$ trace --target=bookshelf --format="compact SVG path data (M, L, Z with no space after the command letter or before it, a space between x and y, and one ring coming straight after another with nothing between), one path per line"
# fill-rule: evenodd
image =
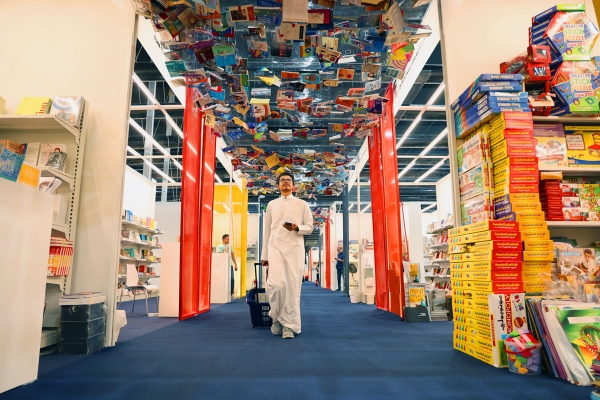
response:
M82 166L85 149L89 104L85 101L80 129L73 127L54 115L0 115L0 140L9 140L19 143L43 143L62 144L66 145L67 161L64 171L47 167L39 167L41 177L54 177L63 181L53 195L66 195L66 217L64 221L53 221L51 229L51 236L60 237L74 242L77 226L77 220L82 177ZM58 343L58 328L60 320L60 307L58 302L63 293L68 293L71 289L71 279L76 265L71 265L67 276L55 276L49 271L46 278L45 297L46 308L43 316L41 348ZM78 248L73 242L74 252Z
M162 230L151 228L146 222L145 226L142 222L148 219L140 219L140 222L127 220L124 215L121 222L121 231L120 250L117 285L117 297L121 292L121 288L126 282L127 264L134 264L138 272L138 281L145 285L149 285L151 280L160 279L160 273L155 268L161 263L161 259L156 258L151 251L162 249L156 236L163 234ZM135 258L126 255L124 249L133 249L140 256ZM147 297L157 297L157 292L149 292ZM131 297L129 291L124 291L123 297ZM128 237L124 237L125 233L128 233ZM144 256L142 252L149 252Z
M426 283L427 301L432 321L448 321L448 312L446 304L446 292L450 287L450 262L448 258L448 230L454 227L453 215L449 214L443 219L430 224L427 229L427 239L424 247L425 257L429 264L424 266L424 282Z

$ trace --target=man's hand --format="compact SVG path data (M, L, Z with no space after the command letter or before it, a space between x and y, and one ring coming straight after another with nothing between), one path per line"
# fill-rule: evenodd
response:
M297 224L287 225L283 224L283 227L289 231L296 231L298 229L298 225Z
M235 267L234 265L234 270L237 271L238 269L237 264Z
M269 264L268 265L268 260L262 260L262 265L264 266L268 266Z

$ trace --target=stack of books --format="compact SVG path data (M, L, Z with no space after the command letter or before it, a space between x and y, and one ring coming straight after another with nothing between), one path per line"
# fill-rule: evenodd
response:
M73 242L63 238L57 237L51 237L48 261L48 276L65 276L69 275L73 254Z
M59 301L59 305L78 305L93 304L102 303L106 301L106 296L99 292L78 292L80 293L69 294L65 294Z

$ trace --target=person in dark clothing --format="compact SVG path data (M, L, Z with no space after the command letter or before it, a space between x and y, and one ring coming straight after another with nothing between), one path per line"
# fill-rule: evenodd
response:
M337 250L338 254L336 258L335 257L336 263L337 277L338 287L335 291L341 291L342 286L341 285L343 271L344 267L343 257L344 255L342 246L338 246Z

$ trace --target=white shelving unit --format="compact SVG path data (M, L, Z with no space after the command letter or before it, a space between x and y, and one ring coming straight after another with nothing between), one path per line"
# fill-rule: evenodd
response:
M430 311L431 321L447 321L448 316L448 312L445 307L441 308L435 306L438 302L438 297L445 297L446 290L437 288L437 284L450 284L450 273L449 275L450 262L447 255L448 249L447 234L448 230L454 227L453 219L453 215L448 215L446 219L434 223L428 227L427 234L433 236L427 240L424 257L428 260L429 264L424 266L424 282L429 284L427 288L427 299ZM433 272L439 268L444 268L448 271L442 274ZM437 252L442 252L442 258L436 258Z
M0 115L0 139L13 141L19 143L56 143L65 144L67 148L67 163L64 171L46 167L39 167L42 177L56 177L63 181L55 193L68 195L68 200L66 221L52 224L52 235L64 237L69 240L74 241L76 233L81 181L82 166L86 137L86 120L89 107L85 101L83 118L81 122L82 129L78 129L68 124L54 115ZM58 343L58 331L60 312L59 300L65 292L71 292L71 278L77 265L72 265L69 276L46 276L46 292L45 296L46 308L43 319L43 327L41 345L43 347ZM77 252L77 244L74 242L74 251Z
M149 228L133 222L123 219L121 222L121 226L123 230L129 230L137 232L139 237L140 234L154 236L164 234L161 230ZM158 245L153 245L146 242L132 240L121 238L121 248L126 247L137 247L140 251L144 249L155 250L162 249L162 246ZM119 258L119 264L124 265L134 263L138 269L140 264L146 264L151 265L160 264L162 260L138 259L121 256ZM160 279L160 275L153 276L147 273L139 274L139 281L148 284L150 280ZM124 284L126 279L126 274L120 274L118 276L118 285ZM157 292L149 292L148 297L157 297ZM124 291L123 298L131 297L128 291ZM120 286L117 291L117 298L121 292Z

